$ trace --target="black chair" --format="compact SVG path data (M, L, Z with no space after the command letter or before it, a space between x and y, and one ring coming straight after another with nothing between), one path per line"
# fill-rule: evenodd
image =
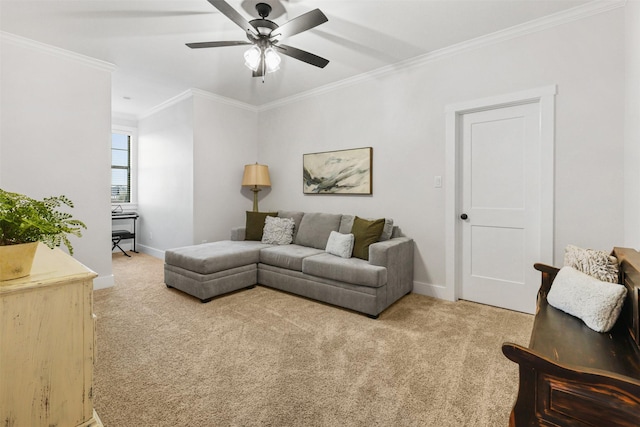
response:
M126 230L113 230L112 233L112 251L117 247L125 256L129 257L131 256L125 252L119 245L122 240L134 239L135 235L131 232Z

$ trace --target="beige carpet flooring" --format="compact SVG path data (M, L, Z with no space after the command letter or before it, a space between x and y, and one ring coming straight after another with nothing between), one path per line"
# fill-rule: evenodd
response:
M97 359L94 382L95 408L106 427L170 426L505 426L517 391L517 366L502 356L501 345L505 340L527 345L533 321L532 316L464 301L453 303L414 294L407 295L376 319L260 286L222 297L205 304L163 284L163 261L139 253L128 259L121 254L112 256L116 287L96 291L94 296L97 325Z

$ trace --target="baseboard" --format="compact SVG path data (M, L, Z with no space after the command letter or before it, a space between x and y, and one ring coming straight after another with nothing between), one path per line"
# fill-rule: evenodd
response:
M114 285L114 277L112 273L111 275L105 276L100 276L96 277L93 281L93 289L95 290L107 288L115 286Z
M432 297L436 298L451 301L455 300L451 297L451 293L445 285L430 284L419 282L414 282L413 291L411 292L418 294Z
M152 256L158 258L162 260L164 260L165 256L165 251L161 250L151 247L145 245L137 244L137 247L138 251Z

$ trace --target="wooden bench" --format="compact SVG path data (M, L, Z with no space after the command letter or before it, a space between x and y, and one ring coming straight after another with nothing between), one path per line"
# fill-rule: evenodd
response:
M529 348L511 343L503 343L502 350L506 357L519 364L519 387L518 396L510 417L510 426L640 426L640 318L638 310L638 297L640 293L640 253L632 249L615 248L613 254L618 258L620 265L620 282L627 287L627 297L620 317L610 333L599 333L590 329L580 320L549 305L546 298L559 269L541 264L533 266L542 273L542 283L538 294L537 307Z

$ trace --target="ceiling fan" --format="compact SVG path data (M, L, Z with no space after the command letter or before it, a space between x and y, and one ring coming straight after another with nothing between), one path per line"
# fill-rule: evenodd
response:
M281 60L276 51L282 54L315 66L323 69L329 62L328 60L303 50L279 43L283 39L311 29L328 21L327 17L318 9L313 10L288 21L280 26L274 22L267 19L272 9L268 3L257 3L255 7L260 18L248 21L234 9L225 0L207 0L219 11L245 31L248 41L220 41L189 43L185 44L193 49L245 45L253 45L250 49L245 52L245 65L251 69L254 77L262 77L264 83L264 77L267 72L272 72L278 69Z

